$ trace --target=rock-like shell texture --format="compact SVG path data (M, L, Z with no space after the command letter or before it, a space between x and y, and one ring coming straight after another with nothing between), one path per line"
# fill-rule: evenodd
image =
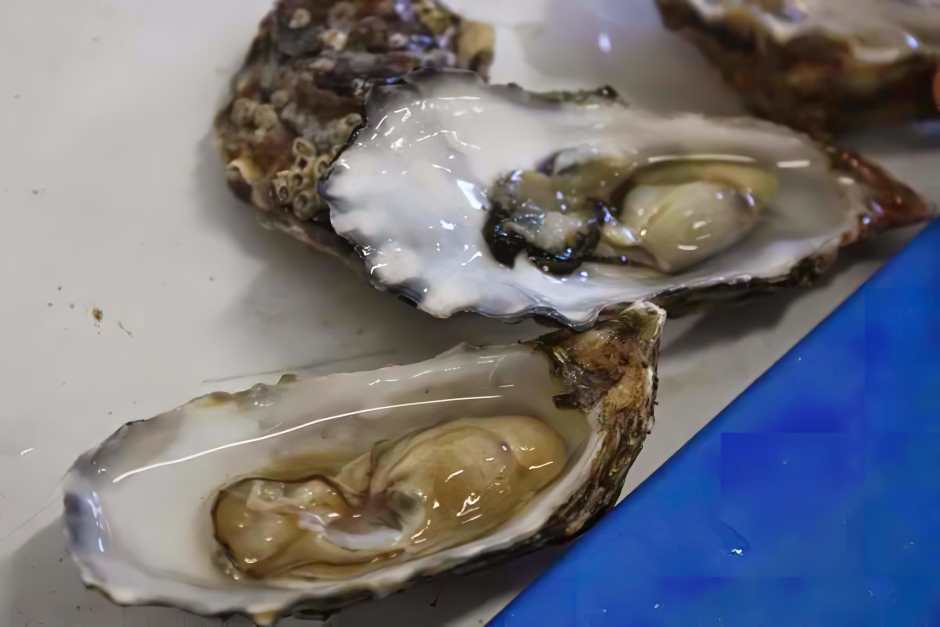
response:
M278 0L272 12L264 18L243 66L233 80L231 100L216 117L215 128L229 186L241 198L256 206L264 223L281 230L318 249L331 253L346 252L343 241L332 233L325 208L317 193L317 182L362 119L364 97L373 83L386 81L420 68L466 68L485 75L492 59L493 33L488 25L462 19L435 0Z
M932 0L824 0L765 2L754 0L657 0L666 25L694 43L742 96L749 108L758 114L820 136L847 130L940 117L940 103L933 97L931 84L940 59L940 6Z

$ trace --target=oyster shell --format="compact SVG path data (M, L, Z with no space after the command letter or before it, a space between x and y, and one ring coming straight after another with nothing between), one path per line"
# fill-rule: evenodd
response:
M626 473L641 448L652 422L658 348L665 312L642 303L584 334L563 330L524 344L491 348L461 346L429 361L366 372L306 379L286 378L274 386L261 385L237 394L212 394L152 419L128 424L76 462L65 479L67 544L85 582L121 604L168 604L206 615L243 613L266 625L287 614L323 614L360 600L389 594L423 578L449 571L464 571L573 537L586 529L617 500Z
M376 1L372 0L278 0L272 12L264 18L244 65L233 80L231 100L215 119L215 130L226 167L227 180L235 194L257 207L264 222L326 252L342 251L342 243L329 228L327 214L317 192L318 180L362 120L363 99L371 83L397 77L417 68L438 67L461 67L485 74L492 59L493 33L489 26L460 18L435 0Z
M940 117L940 110L931 93L932 78L940 58L940 3L933 0L668 0L657 0L667 26L679 31L699 47L708 58L719 67L727 81L740 91L749 107L759 114L814 133L833 132L859 127Z
M923 200L879 168L850 153L817 144L782 127L748 119L711 120L697 115L666 117L624 105L612 92L533 94L514 86L487 86L471 73L451 71L414 74L393 85L374 88L364 124L320 188L330 205L333 228L357 247L374 285L401 293L431 315L443 318L464 310L507 319L542 314L572 327L585 327L635 301L654 300L676 312L704 300L740 298L766 289L810 283L832 264L840 248L884 229L926 219L931 212Z

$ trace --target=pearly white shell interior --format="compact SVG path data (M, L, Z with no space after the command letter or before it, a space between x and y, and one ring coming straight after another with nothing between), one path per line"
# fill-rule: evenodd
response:
M864 208L859 187L852 179L833 175L826 155L804 136L771 124L748 119L711 120L698 115L668 117L598 99L589 104L547 103L509 86L487 86L464 72L412 76L406 84L382 88L371 99L367 123L338 161L323 190L331 206L331 220L336 231L360 247L374 282L403 291L425 311L441 318L466 310L502 318L541 312L578 327L590 324L605 307L648 299L679 288L700 288L761 278L783 277L801 260L836 249L844 233L855 228ZM501 176L516 169L531 169L560 150L578 150L588 155L617 155L640 165L680 158L723 159L760 164L778 175L781 191L757 228L735 247L683 273L670 276L635 267L586 263L575 274L561 277L545 273L521 256L511 270L495 261L482 235L487 211L486 189Z
M70 548L86 582L102 589L119 604L170 603L205 614L240 612L261 616L289 607L300 599L340 596L365 589L379 595L394 591L415 577L446 570L481 554L509 547L536 533L585 480L602 441L594 416L556 408L551 397L562 390L545 355L523 346L488 349L458 347L428 362L257 387L239 395L202 398L155 418L127 425L98 449L83 456L66 476L67 523ZM529 414L546 420L567 440L571 456L562 477L525 507L521 514L485 538L342 582L236 581L221 572L212 559L215 549L209 512L220 487L286 457L303 453L350 457L368 450L374 443L458 417L499 415L508 413Z
M789 7L777 12L771 12L755 0L687 0L707 22L722 20L732 11L748 11L781 43L809 34L819 33L845 41L859 60L871 63L891 63L917 53L940 54L940 1L930 0L788 0Z

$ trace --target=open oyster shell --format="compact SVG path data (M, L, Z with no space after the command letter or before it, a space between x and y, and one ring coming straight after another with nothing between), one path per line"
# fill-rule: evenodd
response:
M932 80L940 59L940 3L933 0L706 0L657 0L667 26L679 31L699 47L708 58L719 67L726 80L740 92L751 109L761 115L815 133L832 132L859 127L940 117L940 108L932 96Z
M509 320L530 315L547 316L572 327L585 327L635 301L653 300L677 312L703 301L739 299L764 290L810 283L833 263L841 247L885 229L925 219L931 212L924 201L881 169L853 154L820 145L784 128L751 119L710 119L697 115L666 117L624 105L612 92L533 94L514 86L487 86L471 73L450 71L413 74L394 85L374 87L368 104L366 120L321 186L335 231L355 245L375 286L399 292L432 316L445 317L464 310ZM652 226L639 219L638 239L669 223L654 242L640 242L639 252L650 258L646 264L607 258L599 243L617 244L604 230L633 224L622 215L592 213L596 206L629 204L652 189L655 198L666 198L664 218ZM540 215L492 225L493 210L513 204L503 200L531 178L536 185L515 198L516 206L539 205ZM711 229L723 225L738 230L689 264L675 253L687 249L697 252L706 238L728 235ZM702 194L701 181L728 188ZM735 216L736 208L757 209L758 215ZM702 225L703 240L683 240ZM614 189L625 187L633 191L614 201ZM557 198L559 207L543 209Z
M205 615L245 613L261 624L274 623L280 616L324 614L360 600L386 595L432 575L484 566L579 534L612 506L652 424L658 348L665 313L653 305L641 304L581 335L564 329L523 345L483 348L461 346L423 363L308 379L286 378L274 386L259 385L238 394L212 393L152 419L128 424L76 462L64 481L68 546L85 582L121 604L167 604ZM436 510L449 511L465 492L464 505L481 514L483 525L455 538ZM427 519L435 550L423 551L412 534L402 541L402 532ZM333 505L339 495L364 516L354 520ZM328 480L334 491L321 501L311 502ZM267 535L279 548L262 556ZM497 472L482 467L495 462L505 466ZM364 477L370 488L350 489ZM293 535L282 546L286 526ZM454 440L467 431L472 441Z
M489 26L460 18L435 0L278 0L272 12L263 20L243 66L233 80L231 100L216 118L215 130L226 167L227 182L236 194L259 209L264 222L328 253L344 249L328 226L328 216L316 190L319 179L362 120L363 98L373 81L385 81L419 68L459 67L485 74L492 59L493 33Z

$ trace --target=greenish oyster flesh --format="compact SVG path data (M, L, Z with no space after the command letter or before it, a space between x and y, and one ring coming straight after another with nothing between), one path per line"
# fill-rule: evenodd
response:
M215 120L216 137L226 166L226 177L233 192L259 209L264 222L316 247L333 253L342 248L342 241L332 233L316 184L363 119L363 101L372 82L392 79L419 68L466 68L485 75L492 59L493 33L488 25L462 19L435 0L278 0L272 12L264 18L243 66L233 79L231 99Z
M563 329L528 342L505 346L474 347L462 345L426 361L375 370L315 377L295 376L240 392L209 394L151 419L129 423L73 465L64 482L68 548L85 582L121 605L171 605L206 615L246 614L263 626L293 614L321 615L367 599L386 596L432 576L484 567L579 535L613 506L652 426L659 345L666 312L643 302L583 333Z
M490 192L491 208L484 234L495 258L512 267L520 251L526 250L532 263L554 274L571 274L586 260L641 264L668 273L679 273L729 248L748 234L757 224L764 209L774 200L779 182L773 172L754 165L718 161L680 160L637 168L626 160L596 159L570 165L559 171L550 166L547 171L517 171L499 181ZM564 163L564 154L551 161Z

